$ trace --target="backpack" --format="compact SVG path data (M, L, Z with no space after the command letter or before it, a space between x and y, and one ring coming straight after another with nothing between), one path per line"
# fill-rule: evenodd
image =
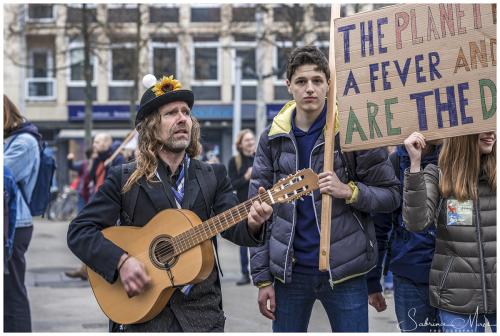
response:
M48 153L47 144L44 140L39 143L40 155L40 161L38 173L31 199L28 202L28 198L25 194L23 188L19 188L23 198L30 210L31 216L39 216L44 215L50 200L50 190L56 166L54 158ZM8 144L5 150L7 150L18 135L16 135Z
M13 246L15 231L16 218L17 206L16 202L17 196L17 189L14 177L12 175L9 169L4 164L4 181L3 190L4 200L3 198L4 206L4 272L7 271L8 273L8 267L5 266L7 261L9 260L12 255L13 250Z

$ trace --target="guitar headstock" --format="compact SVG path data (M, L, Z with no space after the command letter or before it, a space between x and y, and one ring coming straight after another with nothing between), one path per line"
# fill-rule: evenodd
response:
M293 201L309 194L319 188L318 176L312 169L308 168L299 171L280 180L271 188L269 190L272 197L273 203L285 203Z

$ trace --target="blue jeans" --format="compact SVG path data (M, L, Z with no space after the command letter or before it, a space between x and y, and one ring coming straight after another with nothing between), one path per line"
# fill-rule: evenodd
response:
M244 246L240 246L240 255L241 273L244 275L249 275L248 262L249 264L248 257L248 247Z
M430 305L429 298L429 286L426 284L417 284L403 277L393 274L395 308L399 329L403 332L440 332L436 309Z
M307 332L309 322L314 302L319 299L326 311L330 322L332 332L368 332L368 298L366 280L366 276L360 276L331 287L328 274L309 275L305 274L292 273L292 283L284 284L277 280L274 285L276 301L275 320L272 324L273 332Z
M460 314L449 312L444 310L438 309L439 314L441 321L443 332L485 332L485 327L486 323L485 318L487 319L493 333L497 332L496 331L496 313L490 314Z

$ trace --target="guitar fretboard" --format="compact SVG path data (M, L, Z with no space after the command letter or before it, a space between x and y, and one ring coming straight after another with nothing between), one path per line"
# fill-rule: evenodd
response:
M272 204L269 193L268 192L262 193L246 201L211 218L197 226L180 234L173 239L174 254L178 255L207 240L215 236L219 233L246 219L253 203L257 200L262 203L264 202L270 205Z

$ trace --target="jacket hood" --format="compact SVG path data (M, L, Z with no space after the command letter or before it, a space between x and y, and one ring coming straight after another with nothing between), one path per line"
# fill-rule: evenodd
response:
M285 104L278 114L274 117L268 135L270 137L286 134L290 133L292 129L292 120L293 112L296 107L296 103L293 99ZM339 130L338 105L337 104L335 114L335 135Z
M424 167L431 163L437 165L439 155L441 147L441 145L431 145L433 147L431 152L426 155L422 156L421 163L422 167ZM399 145L396 150L398 155L400 156L400 162L400 168L403 173L405 169L409 167L411 163L409 155L404 145Z
M33 135L38 142L40 143L42 139L42 137L39 133L37 127L30 122L24 122L16 129L9 134L8 137L24 133L27 133Z

